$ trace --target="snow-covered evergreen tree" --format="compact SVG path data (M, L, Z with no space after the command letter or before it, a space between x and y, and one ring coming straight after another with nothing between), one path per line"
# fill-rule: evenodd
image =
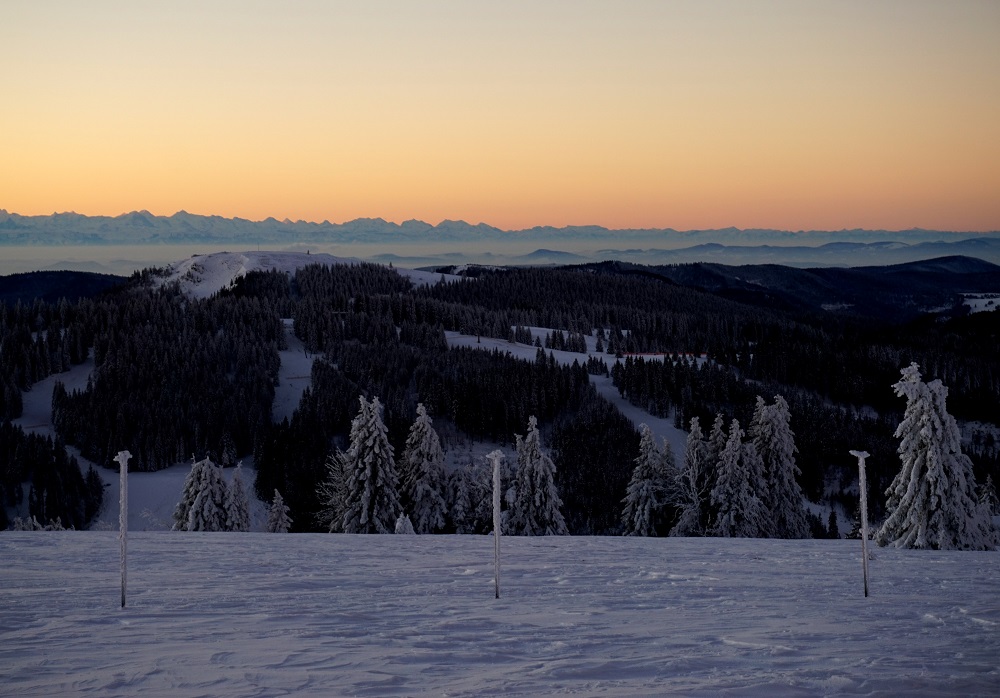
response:
M757 493L753 491L748 472L760 468L760 459L752 443L742 444L743 432L737 419L732 419L727 443L720 456L716 483L711 495L712 505L716 512L712 531L714 535L726 537L755 537L760 535L763 522L763 507Z
M397 518L394 529L394 534L403 534L412 535L416 533L409 517L404 513Z
M542 451L536 417L529 418L529 427L526 436L516 435L517 461L516 486L516 498L507 522L511 533L517 535L564 535L568 533L561 509L562 503L554 482L555 466L550 457Z
M266 524L266 532L271 533L288 533L292 523L289 513L289 508L285 503L279 491L275 488L273 500L269 508Z
M790 427L790 413L787 403L782 396L777 395L773 405L768 406L762 398L758 396L749 435L763 463L762 483L752 485L761 498L766 513L763 534L778 538L809 538L810 529L806 516L803 493L796 479L800 472L795 459L796 447L793 433Z
M639 454L635 461L634 469L623 500L624 507L622 515L622 521L625 535L642 536L657 536L657 524L668 493L668 481L670 477L667 471L672 455L667 456L658 448L651 430L646 424L640 424L641 436Z
M396 520L402 512L398 490L398 477L393 457L393 449L388 440L387 431L382 419L382 407L377 397L368 402L362 395L360 412L352 424L350 446L347 453L348 490L343 523L344 531L348 533L394 533Z
M470 466L466 466L455 470L449 479L449 517L456 533L462 534L475 532L470 524L472 507L470 492L469 474Z
M250 531L250 516L249 503L245 487L242 478L242 462L238 462L227 489L225 502L226 520L226 529L230 531L245 532Z
M677 477L677 485L679 516L676 523L670 532L670 536L698 536L705 535L710 523L709 515L712 484L710 477L714 470L708 460L708 447L701 431L699 418L695 417L690 420L690 431L687 438L683 467Z
M348 484L347 455L338 449L329 454L325 462L326 472L326 478L317 489L317 493L321 506L318 518L318 523L332 533L338 533L343 532L345 508L348 497Z
M986 480L979 488L977 494L977 498L981 505L985 507L988 516L993 517L1000 516L1000 501L991 475L988 474Z
M226 508L227 486L220 467L207 458L202 463L201 487L188 513L187 531L227 531L227 513Z
M902 377L893 387L897 395L908 399L903 419L894 434L901 441L898 450L902 467L887 491L887 518L875 536L877 544L906 548L959 549L991 549L995 544L995 533L985 508L978 500L971 460L961 450L959 430L954 419L946 410L947 389L938 379L924 384L916 362L901 370Z
M722 453L726 446L728 439L726 434L724 417L720 412L716 416L706 444L706 455L709 463L714 464L720 460Z
M179 531L187 530L190 510L201 489L203 476L202 468L204 461L199 462L192 459L192 467L185 479L182 489L181 496L173 512L173 523L172 530Z
M173 530L188 531L226 531L226 484L219 468L209 458L194 463L183 485L181 498L175 508L173 516Z
M444 489L444 454L432 421L423 404L417 404L417 416L408 434L401 465L404 487L412 516L413 527L416 532L422 534L439 532L445 527L446 506L442 493Z

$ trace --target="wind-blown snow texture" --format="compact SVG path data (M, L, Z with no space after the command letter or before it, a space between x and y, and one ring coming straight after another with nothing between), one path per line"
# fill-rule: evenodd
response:
M0 540L0 646L0 693L25 697L92 693L103 696L446 695L804 695L996 695L1000 690L1000 553L882 549L872 564L872 597L862 597L859 541L724 540L649 538L505 538L503 598L493 599L493 539L483 536L403 536L136 533L130 536L130 594L127 608L118 608L118 547L114 532L6 532Z

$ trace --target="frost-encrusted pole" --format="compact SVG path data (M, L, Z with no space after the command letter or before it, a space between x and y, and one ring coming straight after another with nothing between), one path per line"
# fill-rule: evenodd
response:
M868 527L867 500L867 491L865 461L869 454L864 451L851 450L850 454L858 458L859 473L860 506L862 546L864 593L866 599L869 595L868 570L868 540L869 536Z
M494 557L495 569L495 598L500 599L500 542L502 525L501 524L501 503L500 490L501 486L500 465L504 455L502 451L496 450L486 456L492 462L493 492Z
M128 509L127 498L127 463L132 456L130 452L126 450L118 453L115 459L120 464L120 509L119 526L121 581L121 607L124 608L126 604L127 574L127 513Z

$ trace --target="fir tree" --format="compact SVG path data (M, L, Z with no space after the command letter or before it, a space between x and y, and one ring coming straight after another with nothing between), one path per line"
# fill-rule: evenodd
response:
M752 443L742 444L743 432L737 419L732 419L727 443L720 456L717 481L711 495L712 504L717 513L712 531L716 535L726 537L755 537L760 535L762 524L763 508L757 494L752 488L748 471L759 468L760 459Z
M626 493L622 518L625 534L636 536L655 536L657 532L657 521L667 495L667 476L665 472L665 457L656 444L651 429L643 423L640 427L640 449Z
M763 485L756 488L762 500L766 514L764 533L771 537L782 538L808 538L810 531L803 502L802 491L796 479L800 472L795 460L796 447L793 433L790 427L790 415L787 402L778 394L773 405L769 406L758 396L749 435L763 463Z
M423 404L418 404L416 418L408 434L401 465L414 530L421 534L439 532L445 526L446 505L442 495L444 480L444 454L432 421Z
M210 531L214 532L227 530L227 512L226 507L227 487L220 468L210 460L206 458L202 463L202 471L200 479L200 488L188 513L188 524L186 530L191 531Z
M1000 498L998 498L997 492L991 475L987 475L985 482L978 488L977 497L979 502L986 510L988 516L993 517L1000 515Z
M360 412L352 423L350 448L347 453L348 485L347 499L343 521L344 531L350 533L394 533L396 520L402 512L398 491L398 477L393 457L393 450L388 440L387 431L381 417L382 407L377 397L368 402L362 395Z
M289 515L289 509L278 490L275 488L273 499L269 509L266 525L266 532L271 533L288 533L292 524L292 520Z
M203 476L202 469L205 461L197 462L192 457L192 467L185 479L180 499L175 507L173 514L173 522L172 530L179 531L187 530L190 510L201 489Z
M414 535L416 532L409 517L404 513L397 518L394 528L394 534Z
M924 384L916 362L901 370L902 377L893 387L898 397L906 397L907 403L903 418L894 435L901 441L897 449L903 466L886 492L888 516L874 538L878 544L906 548L957 549L991 549L995 543L995 534L985 508L977 499L971 460L961 451L959 430L954 419L946 410L947 388L938 380Z
M516 486L516 498L510 514L508 524L514 535L565 535L568 531L560 510L562 503L554 483L555 467L550 457L542 451L536 418L532 415L529 419L528 433L524 436L516 435L517 461Z
M240 462L235 469L227 489L225 502L226 520L226 529L230 531L245 532L250 531L250 520L249 503L242 477L242 462Z
M706 456L709 463L714 465L718 463L725 448L728 440L726 435L724 418L721 413L717 413L706 444Z

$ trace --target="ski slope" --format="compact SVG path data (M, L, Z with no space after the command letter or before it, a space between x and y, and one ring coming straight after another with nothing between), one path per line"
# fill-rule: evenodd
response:
M119 550L115 532L6 532L0 540L0 647L0 694L24 697L92 694L103 696L511 696L824 696L996 696L1000 689L1000 553L879 550L871 565L871 597L862 597L859 541L599 538L503 538L500 601L493 598L493 540L486 536L381 536L151 532L130 534L128 604L120 609Z

